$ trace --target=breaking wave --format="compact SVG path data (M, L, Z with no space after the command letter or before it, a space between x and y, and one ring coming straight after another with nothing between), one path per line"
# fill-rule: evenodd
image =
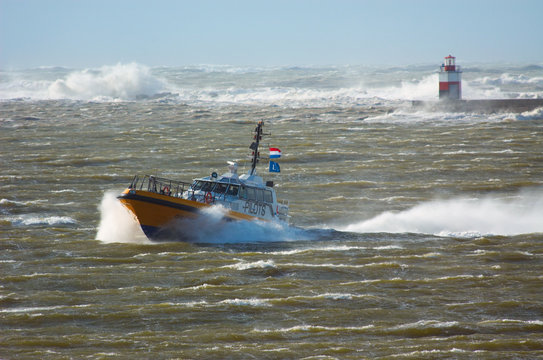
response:
M370 68L359 66L306 67L270 67L266 68L202 65L182 67L158 67L152 68L136 63L128 63L89 69L77 70L61 68L45 68L17 71L0 71L0 99L26 99L37 100L60 99L90 101L137 101L156 100L176 103L228 105L232 104L302 106L366 106L391 105L411 100L437 100L438 76L436 67L407 67L402 69ZM479 99L504 98L508 97L521 98L542 97L543 77L536 71L509 68L501 75L497 75L495 70L488 72L481 71L479 77L473 77L474 72L466 73L462 86L464 98Z
M496 86L500 85L510 85L527 84L534 85L543 86L543 77L530 77L523 74L516 74L504 73L497 76L487 76L474 80L473 83L479 85L492 85Z
M476 237L484 235L513 235L543 232L543 189L522 192L513 198L488 197L480 199L469 199L465 198L444 200L436 200L419 204L409 209L399 212L385 212L371 219L348 225L340 230L345 231L362 233L375 232L400 233L415 233L432 234L443 236Z
M56 100L64 99L69 100L98 101L129 101L150 98L167 90L167 82L152 74L150 68L136 63L118 64L110 66L104 66L95 69L73 70L62 68L46 68L15 72L2 72L3 78L0 84L0 99L7 99Z
M419 80L404 80L398 85L369 89L367 91L369 95L380 98L390 100L433 100L437 99L437 95L436 91L438 82L438 73L426 76Z
M71 225L78 223L76 220L68 216L44 216L29 214L24 215L7 217L5 219L15 226L31 226L46 225L50 226Z
M48 89L49 97L53 99L101 100L134 100L140 97L147 97L152 96L163 91L165 87L165 83L152 75L148 67L134 63L124 65L120 64L112 66L105 66L95 70L86 69L86 70L72 72L64 79L57 80L50 85Z

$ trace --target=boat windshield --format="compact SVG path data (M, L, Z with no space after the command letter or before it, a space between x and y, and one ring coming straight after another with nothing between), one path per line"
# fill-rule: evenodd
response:
M192 190L197 191L201 189L204 184L204 181L196 180L191 186Z
M226 195L232 196L236 196L238 195L239 187L238 185L230 185L226 193Z
M195 191L202 190L200 191L208 192L212 191L214 186L215 186L215 182L204 181L200 180L196 180L191 186L192 190Z
M211 192L213 189L215 184L214 182L210 182L204 181L202 186L201 189L202 191L207 192Z
M239 190L239 185L230 184L225 182L215 182L200 180L195 180L191 186L191 189L194 191L213 192L217 194L224 194L230 196L238 196Z
M228 185L227 183L217 183L214 189L214 192L218 194L222 194L226 192Z

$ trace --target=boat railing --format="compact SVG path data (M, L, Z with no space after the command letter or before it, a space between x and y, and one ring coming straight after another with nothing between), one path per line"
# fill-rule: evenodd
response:
M282 205L287 207L288 209L289 205L289 200L278 199L277 201L279 205Z
M281 215L288 215L289 207L289 201L287 200L278 200L277 212Z
M182 197L184 192L190 189L191 184L186 182L172 180L170 179L162 178L151 175L145 175L141 177L139 175L135 175L129 187L131 189L140 190L144 190L155 193L170 196L178 197Z

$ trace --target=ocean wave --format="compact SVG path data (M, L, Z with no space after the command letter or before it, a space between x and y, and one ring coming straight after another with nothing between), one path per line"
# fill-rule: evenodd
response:
M24 98L34 100L55 100L59 99L93 101L129 101L148 98L167 91L168 85L164 80L153 75L149 67L135 63L125 64L118 64L111 66L105 66L94 69L73 70L61 69L47 69L7 74L8 80L0 83L0 99L13 99Z
M286 267L295 268L312 268L335 269L350 269L373 268L395 268L404 269L409 267L409 265L391 261L386 261L384 262L378 262L363 264L344 264L322 263L315 263L317 264L309 263L290 263L280 264L281 268L288 268Z
M272 305L270 304L269 304L268 300L264 299L258 299L254 298L246 299L241 299L235 298L237 299L227 299L219 302L218 304L221 305L247 306L264 307L268 307Z
M301 248L292 250L276 251L270 252L267 254L274 255L291 255L308 253L327 252L341 252L356 251L367 250L368 248L364 246L359 246L337 245L329 245L331 246L313 247Z
M539 86L543 86L543 77L535 76L537 77L532 77L522 74L516 74L504 73L498 76L487 76L480 78L472 80L472 84L483 85L510 85L527 84Z
M134 63L129 64L119 64L112 66L107 66L94 70L88 69L81 71L72 72L64 79L59 79L52 83L48 88L49 97L53 99L66 99L89 100L101 99L114 100L118 99L123 100L134 100L140 97L148 97L162 92L165 87L165 83L152 75L148 67Z
M292 333L307 332L311 333L332 332L362 332L376 328L374 325L358 326L347 326L341 327L313 325L297 325L292 327L284 328L262 329L257 328L253 329L253 332L260 333Z
M59 99L108 102L113 101L155 101L175 103L229 105L233 104L305 107L310 106L386 106L412 100L437 100L438 74L425 68L407 68L402 71L384 68L380 69L355 66L309 67L247 67L223 65L200 65L180 67L150 67L136 63L120 64L84 69L46 68L8 72L3 70L0 82L0 99L25 99L36 100ZM482 73L480 77L473 79L464 79L462 87L464 97L482 99L513 97L525 98L542 97L543 78L537 73L516 74L510 71L496 77L493 73Z
M229 268L237 270L261 269L267 269L269 268L276 269L277 267L274 262L275 261L269 260L259 260L261 261L252 262L248 262L242 261L238 263L232 265L228 265L224 268Z
M16 216L6 217L5 219L13 225L16 226L26 226L49 225L51 226L56 225L69 225L78 223L76 220L68 216L51 216L29 215L22 215L20 216Z
M11 200L3 198L4 199L0 199L0 205L9 206L26 206L40 204L49 202L47 201L49 200L42 199L26 201L23 201Z
M526 120L524 121L535 120L539 120L543 119L543 107L541 107L530 111L522 112L523 113L513 115L516 120L521 120L519 121Z

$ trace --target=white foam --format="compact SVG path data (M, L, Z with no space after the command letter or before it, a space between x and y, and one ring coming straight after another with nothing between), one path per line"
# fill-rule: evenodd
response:
M108 243L149 243L149 241L141 229L138 223L124 206L119 201L116 197L119 193L115 191L107 191L103 197L99 208L101 215L100 222L96 236L96 239Z
M375 97L391 100L437 100L438 94L436 90L438 82L438 74L437 73L426 76L419 80L415 79L409 81L404 79L399 86L392 86L377 88L367 89L368 94Z
M4 73L5 77L0 84L0 99L28 98L35 100L64 99L75 100L110 101L135 100L141 97L150 97L168 91L168 85L166 81L155 76L151 73L151 69L146 66L136 63L120 64L92 69L75 70L61 69L50 69L32 70L28 72L23 71L15 73Z
M481 85L490 85L499 86L503 85L532 84L536 85L543 86L543 77L535 76L537 77L531 77L521 74L502 73L498 76L485 76L481 78L477 78L472 81L474 84Z
M259 329L257 328L253 329L253 332L262 333L286 333L309 332L326 332L333 331L331 332L344 331L364 331L369 330L375 328L375 325L357 326L335 327L315 325L297 325L291 327L285 328L263 329Z
M282 223L258 221L238 221L226 222L223 217L227 210L221 206L213 206L203 210L198 218L187 218L170 225L169 230L173 234L172 241L179 240L198 243L232 243L265 242L305 240L309 239L311 235L302 229L294 228ZM120 193L113 191L108 191L104 195L99 207L101 218L95 239L107 242L140 243L151 243L144 234L136 219L132 215L115 197Z
M6 217L6 220L10 221L13 225L18 226L28 226L47 225L52 226L59 225L63 225L76 224L77 222L76 220L68 216L43 216L32 214L25 214L25 215Z
M461 198L445 200L436 200L422 203L404 211L396 212L385 212L371 219L353 223L340 230L364 233L368 232L415 233L436 234L442 236L476 237L487 234L500 235L511 235L543 232L543 189L522 192L513 198L503 198L490 196L480 199L471 199Z
M103 101L128 101L151 98L168 92L167 101L186 103L202 103L218 105L242 104L299 106L322 106L393 105L410 100L437 100L438 94L437 88L438 80L437 68L406 68L401 70L384 68L372 69L354 66L289 68L281 67L236 67L224 65L204 65L179 68L162 67L152 68L136 63L105 66L91 69L73 70L62 68L49 68L4 72L0 84L0 99L29 98L34 100L51 99L61 99ZM463 97L467 99L516 98L528 98L541 97L542 78L538 72L515 73L514 68L498 75L482 71L479 77L474 78L464 77L462 87Z
M496 115L492 120L488 115L459 113L451 113L435 111L429 111L422 109L419 111L415 111L409 106L407 107L400 107L392 112L369 117L365 119L365 123L419 123L423 122L428 123L441 123L450 125L451 122L458 123L489 122L489 120L502 121L511 115L504 116L503 114Z
M460 325L460 323L456 321L446 321L446 322L434 320L421 320L414 323L410 323L398 325L391 328L393 330L419 329L434 328L448 328L455 327Z
M542 107L529 111L523 112L520 114L516 114L512 116L517 120L542 120L543 118L543 107Z
M356 250L366 250L367 247L356 246L338 245L332 245L330 246L314 247L310 247L290 250L278 251L271 252L268 254L275 255L293 255L302 253L315 252L344 252Z
M253 262L248 262L242 261L238 263L232 265L228 265L224 267L226 268L230 268L238 270L246 270L258 268L264 269L267 268L277 268L273 260L259 260L259 261Z
M212 206L202 211L201 215L193 219L188 218L180 220L170 228L174 233L178 233L180 237L187 241L199 243L241 243L264 242L278 242L302 240L308 240L311 236L309 233L301 229L290 227L284 223L261 221L257 220L251 221L225 221L223 217L227 210L221 206Z
M219 302L218 304L223 304L239 306L246 306L263 307L267 307L271 306L268 301L269 300L263 299L258 299L254 298L246 299L239 299L235 298L237 299L227 299Z
M0 205L12 205L25 206L39 204L48 202L48 200L42 199L33 200L29 201L19 201L6 199L4 198L5 199L0 199Z
M53 99L63 99L94 100L106 99L111 100L117 99L124 100L133 100L140 96L152 96L164 90L165 86L164 82L151 75L149 68L139 64L132 63L128 64L119 64L112 66L104 66L96 70L88 69L72 72L64 79L59 79L52 83L48 89L49 97Z

